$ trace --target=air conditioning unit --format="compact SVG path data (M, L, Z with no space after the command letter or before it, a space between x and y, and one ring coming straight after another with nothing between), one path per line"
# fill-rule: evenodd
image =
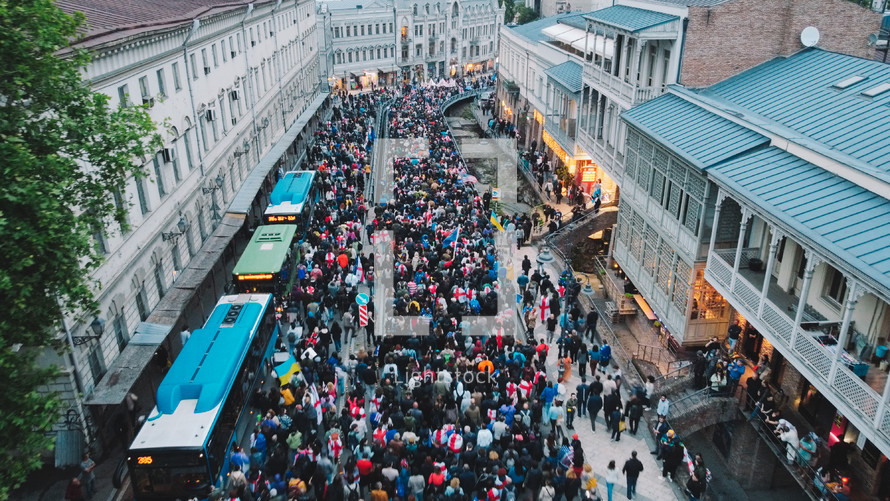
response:
M271 31L270 29L269 35L270 37L274 36L274 31Z
M231 58L236 58L237 54L235 50L232 50L231 53Z
M216 118L216 113L214 109L208 109L206 112L205 117L207 121L214 121Z
M233 126L236 125L237 121L237 118L235 117L231 117L231 123Z
M154 98L147 97L143 97L142 100L143 105L148 105L149 109L153 107L155 102Z
M230 100L235 101L239 100L240 98L240 94L238 90L234 90L230 91Z
M209 75L211 72L211 67L209 66L205 66L204 69L204 73L205 75Z
M161 152L163 159L165 163L172 163L175 158L176 158L176 154L175 149L171 148L164 148Z

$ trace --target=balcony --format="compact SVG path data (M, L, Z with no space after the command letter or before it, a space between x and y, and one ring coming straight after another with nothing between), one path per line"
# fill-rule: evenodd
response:
M750 258L762 256L760 248L742 248L738 273L734 272L736 249L713 250L708 256L705 278L750 322L814 385L833 402L838 409L884 451L890 450L890 407L883 402L882 392L886 383L886 375L874 367L866 374L860 371L868 367L860 366L844 352L838 357L837 350L842 347L823 342L828 338L822 327L841 323L828 321L814 310L803 308L801 325L794 324L799 298L781 288L774 277L770 276L764 296L763 291L765 271L750 266Z
M613 180L621 186L624 168L624 157L612 146L607 144L600 134L600 138L595 138L593 128L587 129L579 126L577 137L577 146L587 153L606 173Z
M620 100L631 106L636 104L640 104L659 96L665 92L666 86L639 86L635 89L633 84L626 82L622 79L609 73L610 64L606 64L607 68L604 72L600 66L589 62L584 64L583 75L584 82L601 92L611 94Z

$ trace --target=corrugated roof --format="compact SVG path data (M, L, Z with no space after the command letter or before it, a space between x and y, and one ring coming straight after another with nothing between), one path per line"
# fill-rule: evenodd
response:
M714 114L674 94L667 94L632 108L622 113L622 118L630 124L651 136L683 158L688 160L699 168L704 169L745 151L768 143L768 138L743 126Z
M567 89L574 93L580 92L583 88L582 79L582 66L574 61L567 61L544 71L547 75L555 80Z
M890 201L832 173L776 147L769 147L745 155L709 169L708 174L738 193L752 204L769 212L777 220L794 228L823 247L878 281L890 290L890 223Z
M680 17L659 12L643 9L621 5L617 5L592 12L584 16L586 19L613 26L631 32L636 32L679 19Z
M822 147L829 155L834 151L847 155L886 174L890 174L890 140L883 130L890 121L890 91L871 98L860 94L890 80L890 65L866 59L811 48L786 58L777 58L698 92L705 96L721 98L744 110L748 110L795 132L791 137L796 140L801 136ZM836 89L833 84L857 74L867 78L844 89ZM845 158L837 158L846 164Z
M146 0L132 1L110 0L57 0L56 4L66 13L81 12L85 14L88 27L87 33L89 37L126 29L137 29L145 31L153 25L185 24L201 14L215 9L220 10L244 9L253 0Z
M586 25L585 14L581 13L582 14L577 14L568 16L559 20L559 24L565 24L569 26L582 29L586 29Z

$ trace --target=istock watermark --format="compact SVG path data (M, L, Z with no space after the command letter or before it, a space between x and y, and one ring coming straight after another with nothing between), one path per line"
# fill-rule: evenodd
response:
M373 298L376 313L375 336L424 336L429 334L431 317L416 315L393 315L394 296L396 289L394 279L395 260L394 249L394 235L389 231L375 231L372 247L376 259L377 281ZM523 331L514 308L519 290L512 278L512 266L510 259L512 249L509 234L495 230L494 241L499 264L498 269L497 286L491 289L497 294L497 315L463 315L460 328L465 336L490 336L498 334L505 336L515 336ZM493 200L508 206L517 202L517 172L515 139L474 139L461 140L456 147L464 159L480 158L496 160L496 174L491 188L497 197ZM374 159L375 163L374 184L375 204L390 204L393 200L393 191L398 174L394 160L400 158L416 164L429 157L430 150L428 138L400 139L383 138L375 144Z

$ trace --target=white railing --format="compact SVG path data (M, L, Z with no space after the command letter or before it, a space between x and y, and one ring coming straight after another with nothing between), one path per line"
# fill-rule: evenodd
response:
M708 258L707 264L707 268L716 279L728 288L730 286L732 275L732 270L726 262L721 258L717 256L716 253L711 253Z
M768 300L764 302L761 318L770 328L772 332L787 343L790 343L793 326L793 321L773 303Z

